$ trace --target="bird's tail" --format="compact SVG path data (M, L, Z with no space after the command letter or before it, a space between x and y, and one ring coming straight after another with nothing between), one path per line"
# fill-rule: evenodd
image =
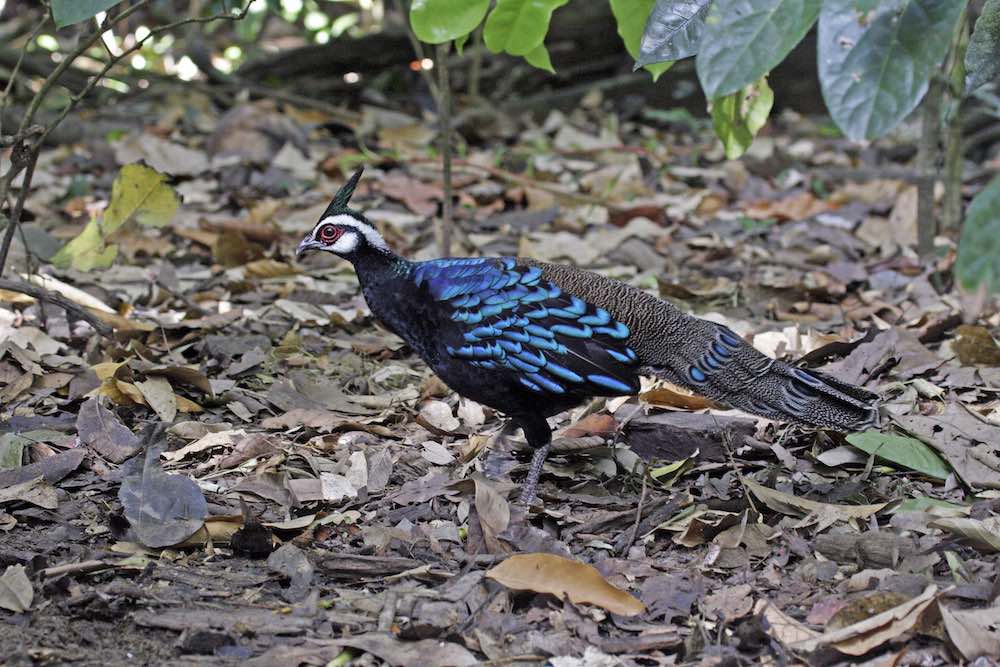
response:
M646 359L648 372L710 398L764 417L846 432L857 431L879 425L878 396L865 389L837 379L825 373L798 368L766 356L747 344L728 328L701 321L712 326L710 340L690 341L684 345L685 363L681 369L674 364L652 364Z

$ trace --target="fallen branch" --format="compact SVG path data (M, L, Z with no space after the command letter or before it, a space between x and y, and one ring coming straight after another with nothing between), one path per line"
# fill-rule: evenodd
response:
M68 314L85 321L99 334L105 338L112 338L114 333L113 328L107 325L85 308L71 301L60 295L40 287L23 282L0 278L0 290L5 290L30 296L42 302L49 303L63 309Z

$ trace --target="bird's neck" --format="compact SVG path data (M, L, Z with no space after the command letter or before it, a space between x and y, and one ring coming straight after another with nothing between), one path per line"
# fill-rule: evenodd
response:
M410 262L389 250L385 250L366 245L361 248L350 258L355 269L362 287L371 286L404 277L409 270Z

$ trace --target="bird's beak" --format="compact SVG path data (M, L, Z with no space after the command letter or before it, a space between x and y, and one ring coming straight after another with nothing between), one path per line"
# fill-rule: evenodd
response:
M309 251L320 247L320 244L314 240L311 236L307 236L299 244L296 251L296 258L300 258L304 254Z

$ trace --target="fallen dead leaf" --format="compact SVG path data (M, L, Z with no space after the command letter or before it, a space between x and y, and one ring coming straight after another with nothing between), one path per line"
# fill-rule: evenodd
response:
M593 566L549 553L515 554L487 571L486 576L509 588L551 594L561 598L565 596L575 603L593 604L614 613L632 617L645 611L645 605L630 594L608 583Z

